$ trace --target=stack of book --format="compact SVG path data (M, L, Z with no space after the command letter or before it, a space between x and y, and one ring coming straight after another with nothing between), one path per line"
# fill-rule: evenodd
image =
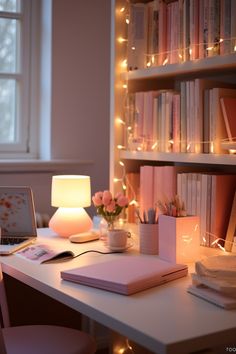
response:
M141 69L150 66L178 63L183 61L199 59L219 55L231 54L234 50L236 33L235 18L236 0L175 0L170 1L162 0L152 0L152 1L140 3L141 2L130 3L128 35L128 66L129 70Z
M235 87L229 84L201 78L197 78L192 80L180 81L180 87L175 90L171 87L167 87L163 90L130 93L128 101L128 113L126 116L126 125L132 128L132 132L134 140L144 139L143 150L151 151L154 147L158 152L218 153L216 154L226 153L221 143L228 140L233 141L235 137L235 124L234 115L236 103L236 91ZM132 140L128 139L124 142L130 150L136 150Z
M226 255L217 256L209 257L205 260L196 262L195 267L196 273L192 273L192 284L188 288L188 292L201 298L205 300L215 304L226 309L236 309L236 256L234 255L230 256Z

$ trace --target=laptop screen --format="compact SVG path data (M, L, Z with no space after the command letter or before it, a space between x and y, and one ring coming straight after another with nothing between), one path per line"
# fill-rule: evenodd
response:
M1 232L2 236L11 236L24 237L31 236L35 237L37 233L36 230L36 225L33 198L32 192L30 187L8 187L0 186L0 222Z

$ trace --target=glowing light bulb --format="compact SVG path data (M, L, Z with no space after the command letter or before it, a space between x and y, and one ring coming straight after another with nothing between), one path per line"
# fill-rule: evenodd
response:
M123 68L127 68L127 59L125 59L121 62L120 66Z
M163 62L162 66L163 64L163 66L167 64L168 62L168 58L166 58Z
M122 145L117 145L117 147L120 151L121 150L126 148Z
M117 39L119 43L127 42L127 39L126 39L122 37L118 37L118 39Z
M119 116L117 119L116 117L116 122L120 124L125 125L125 123Z

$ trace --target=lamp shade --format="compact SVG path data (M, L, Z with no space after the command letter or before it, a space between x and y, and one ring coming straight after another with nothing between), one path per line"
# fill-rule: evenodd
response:
M81 175L62 175L58 176L52 176L51 201L51 205L55 207L64 207L73 208L82 207L86 207L90 206L91 202L91 194L90 177Z

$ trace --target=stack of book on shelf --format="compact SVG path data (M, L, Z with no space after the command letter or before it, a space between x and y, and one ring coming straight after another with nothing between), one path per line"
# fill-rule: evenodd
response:
M181 81L176 89L168 87L162 90L130 93L128 101L128 113L126 116L126 125L132 128L133 141L127 137L125 144L131 150L135 150L135 146L132 142L142 139L144 140L143 149L150 151L154 149L160 152L207 153L214 153L218 154L225 153L225 149L222 146L222 142L236 138L234 114L236 103L236 87L226 83L200 78L192 80Z
M174 0L170 1L162 0L155 0L147 2L136 2L130 4L129 15L128 40L128 66L129 70L133 70L153 66L167 64L179 63L183 61L192 60L233 53L234 49L236 33L235 18L236 4L235 0Z
M212 247L217 239L225 239L229 222L236 186L236 174L197 173L178 173L177 178L177 193L185 205L188 215L198 215L200 218L200 228L201 244Z
M226 309L232 309L236 308L236 255L220 255L218 256L209 257L201 261L195 262L195 273L192 274L192 284L188 288L188 292L217 305Z
M199 216L200 224L200 244L207 246L218 247L216 243L223 246L223 241L226 237L236 189L236 174L229 174L198 172L189 172L188 167L172 166L153 166L145 165L140 167L140 172L130 173L127 174L127 195L129 199L138 201L140 212L156 207L159 201L165 202L170 201L177 193L185 206L188 215L194 215ZM135 213L136 206L132 205L128 207L127 215L128 222L136 222L137 220ZM232 231L234 226L231 226Z

